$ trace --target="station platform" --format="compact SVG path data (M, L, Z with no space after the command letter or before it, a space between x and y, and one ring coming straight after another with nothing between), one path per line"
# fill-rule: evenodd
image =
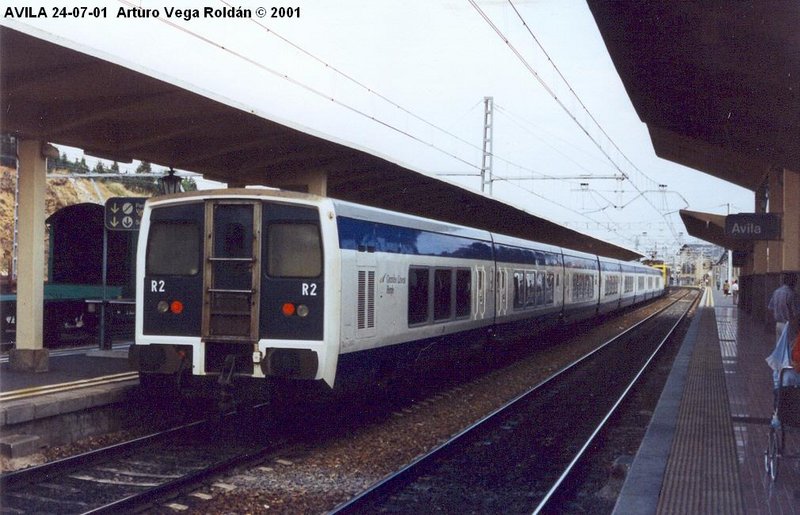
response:
M683 343L644 439L629 471L614 511L619 514L667 513L800 514L800 459L780 459L778 480L773 482L765 472L764 458L773 406L772 373L765 360L775 347L775 335L763 320L755 320L733 304L733 298L711 288L706 288L700 305ZM785 454L800 455L800 428L787 428Z
M34 453L43 447L63 444L98 433L119 423L103 411L107 408L125 401L138 384L138 376L130 371L127 358L127 344L117 344L112 351L100 351L94 348L59 349L51 351L49 359L49 371L39 373L11 371L7 356L0 357L0 454L7 458L17 458Z
M93 348L86 348L66 349L51 351L49 359L49 371L42 373L19 372L11 370L7 359L0 360L0 394L33 388L56 385L130 371L127 360L127 346L117 344L113 350L107 351L100 351Z

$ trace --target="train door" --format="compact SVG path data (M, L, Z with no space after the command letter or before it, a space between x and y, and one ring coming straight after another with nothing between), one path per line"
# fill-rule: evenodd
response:
M476 319L480 319L484 318L486 310L487 275L484 267L478 267L477 272L477 294Z
M507 313L508 305L508 294L507 289L508 271L505 269L498 269L497 278L497 312L500 317Z
M261 203L257 201L220 200L207 203L205 211L205 259L203 267L204 294L202 326L202 337L204 341L213 342L219 351L206 350L206 370L221 370L225 356L232 354L243 356L252 354L259 337L259 304L261 248ZM246 361L236 368L247 367L246 360L237 361Z

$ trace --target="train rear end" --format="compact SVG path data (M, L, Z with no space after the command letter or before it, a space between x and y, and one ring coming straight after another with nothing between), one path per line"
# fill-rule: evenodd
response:
M324 259L326 242L336 249L333 217L321 217L325 202L305 195L255 193L251 190L223 190L168 197L149 202L145 209L138 252L137 281L136 343L129 354L133 366L139 371L143 382L174 383L204 376L222 383L270 377L304 380L324 380L332 386L338 354L336 316L325 310L332 307L326 285L338 272L335 259Z

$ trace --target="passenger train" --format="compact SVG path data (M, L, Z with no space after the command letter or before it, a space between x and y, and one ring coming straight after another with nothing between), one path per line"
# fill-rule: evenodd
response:
M323 381L332 387L355 373L391 373L413 362L418 351L440 341L492 351L492 343L529 334L550 326L582 320L661 296L665 285L658 269L462 226L311 195L264 189L228 189L164 196L148 200L142 217L137 262L136 340L130 351L131 364L145 382L180 376L271 378Z

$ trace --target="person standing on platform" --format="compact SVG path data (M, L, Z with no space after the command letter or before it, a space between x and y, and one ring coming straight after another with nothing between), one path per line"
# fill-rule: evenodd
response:
M790 321L795 321L800 315L800 298L795 291L796 278L794 274L788 273L784 273L782 277L782 285L773 292L768 304L768 308L771 312L775 321L776 337L776 342L780 337L785 325Z
M722 287L724 296L727 297L729 293L729 290L730 286L728 280L725 280Z
M738 304L738 300L739 290L738 280L734 280L732 285L731 286L731 291L733 298L733 304L736 305Z

